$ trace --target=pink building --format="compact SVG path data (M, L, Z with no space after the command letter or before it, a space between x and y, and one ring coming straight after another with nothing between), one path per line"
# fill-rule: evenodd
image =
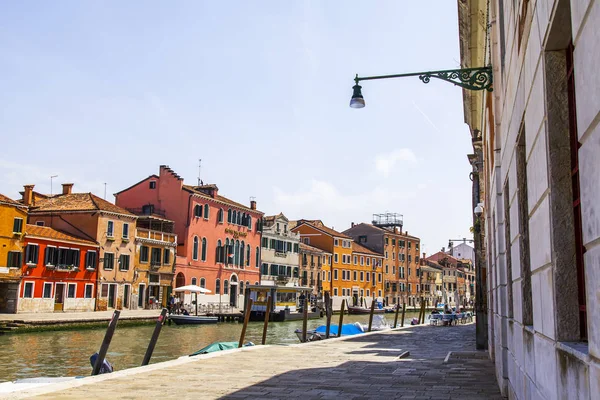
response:
M139 215L158 215L175 222L175 232L178 236L175 287L193 284L209 289L212 293L202 296L198 303L219 302L241 307L244 289L248 284L258 284L260 280L260 250L263 213L256 210L256 201L251 201L249 207L233 201L218 194L218 187L214 184L197 186L185 185L182 178L166 165L159 168L159 175L152 175L130 187L116 194L116 204ZM190 302L189 295L184 301Z

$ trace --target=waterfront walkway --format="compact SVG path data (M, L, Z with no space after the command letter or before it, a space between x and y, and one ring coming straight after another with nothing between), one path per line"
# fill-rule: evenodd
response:
M88 399L95 398L146 399L153 398L202 399L217 398L246 399L258 398L349 399L384 398L441 399L501 399L494 373L494 366L485 353L474 351L475 324L448 326L420 326L403 328L391 331L370 333L359 336L286 346L255 346L170 361L94 377L90 377L11 394L11 399L35 397L49 399ZM407 357L399 358L406 351L411 352Z

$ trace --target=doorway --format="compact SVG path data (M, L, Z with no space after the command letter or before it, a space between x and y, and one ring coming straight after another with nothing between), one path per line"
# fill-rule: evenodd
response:
M123 295L123 308L129 308L130 289L130 285L129 284L125 284L124 286Z
M107 303L108 308L115 308L115 304L117 295L117 285L115 284L109 284L108 297L108 305Z
M238 298L238 280L236 275L232 275L230 279L230 306L235 308L236 306L237 308Z
M64 309L64 297L65 289L66 285L63 283L56 283L55 292L55 296L54 311L63 311Z
M145 305L145 298L146 286L145 284L141 284L139 285L138 296L138 308L139 308L143 309Z

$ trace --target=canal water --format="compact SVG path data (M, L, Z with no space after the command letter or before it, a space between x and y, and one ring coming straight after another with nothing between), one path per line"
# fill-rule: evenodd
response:
M98 351L105 334L105 328L80 330L38 332L32 333L0 335L0 382L33 377L86 376L91 373L90 355ZM162 330L150 363L157 363L188 355L215 341L238 341L243 323L231 322L222 322L217 324L180 326L174 325L165 325ZM154 328L154 324L138 326L126 327L117 327L106 358L118 370L140 366ZM295 330L302 327L302 321L289 321L291 322L269 323L267 344L286 344L299 343ZM251 322L248 326L245 340L260 344L262 336L263 322ZM344 323L360 322L368 325L368 315L344 315ZM323 324L327 321L323 318L308 321L308 330ZM407 312L405 318L405 324L409 324L412 317L417 317L417 313ZM395 314L385 314L386 319L392 324ZM333 315L332 324L338 324L339 315Z

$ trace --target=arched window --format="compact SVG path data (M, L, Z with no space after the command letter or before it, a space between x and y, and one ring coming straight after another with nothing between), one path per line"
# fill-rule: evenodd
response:
M220 294L221 290L220 281L220 279L216 279L215 284L215 292L216 294Z
M250 231L252 228L252 218L249 214L247 217L247 225L246 225Z
M205 278L201 278L200 281L200 287L205 288L206 282Z
M238 211L234 210L232 212L232 223L235 224L237 223L237 212Z
M232 219L232 210L230 209L228 209L227 214L227 222L230 223L231 223Z
M223 261L223 249L221 240L219 239L217 243L216 250L216 262L218 263L222 263Z
M225 295L229 294L229 282L228 280L224 280L223 293Z
M259 247L256 247L255 254L255 267L257 268L259 267L260 259L260 251Z
M241 281L239 283L239 294L243 295L244 293L244 283L245 282Z
M224 212L223 209L219 209L217 216L217 219L219 223L223 223L223 216Z
M191 280L191 284L193 285L197 285L197 278L193 277Z
M197 236L194 236L193 242L192 257L193 260L198 260L198 249L199 241Z
M209 219L209 216L210 208L208 204L207 203L204 207L204 219Z
M254 285L258 285L260 283L257 281L255 281Z
M194 217L198 218L202 217L202 205L198 204L194 206Z
M239 253L240 251L239 266L243 267L245 264L245 243L243 240L241 243Z
M237 224L240 225L241 225L241 212L238 212L237 215Z
M247 245L246 254L246 266L250 266L251 252L251 248L249 244Z
M240 246L239 240L237 240L235 241L234 250L234 259L233 263L235 266L239 266L239 261L240 257L239 244Z
M202 261L206 261L207 247L207 242L206 238L203 238L202 241L201 255L201 259Z

